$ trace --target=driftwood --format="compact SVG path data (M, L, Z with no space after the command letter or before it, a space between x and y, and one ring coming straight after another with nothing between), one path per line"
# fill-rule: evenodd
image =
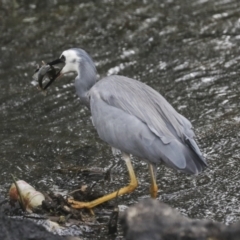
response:
M147 239L156 240L240 240L240 222L227 226L221 223L215 222L208 220L198 220L190 219L181 215L179 212L169 207L168 205L161 203L157 200L147 199L129 208L124 214L121 220L126 240L149 240Z

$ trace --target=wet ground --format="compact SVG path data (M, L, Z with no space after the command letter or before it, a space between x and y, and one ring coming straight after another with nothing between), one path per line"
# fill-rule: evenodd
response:
M209 163L209 168L196 178L177 173L164 167L158 168L159 199L190 217L211 219L226 223L234 222L240 219L239 203L240 191L240 146L239 142L240 110L239 64L240 58L240 3L236 0L190 0L174 1L170 0L158 1L109 1L100 1L32 1L31 5L20 1L2 1L0 8L0 28L1 32L0 45L0 154L0 194L5 195L12 181L11 173L35 186L38 190L45 191L49 189L72 190L82 182L82 176L74 173L61 174L52 170L77 166L107 168L114 165L112 182L100 182L98 187L107 192L119 188L129 180L124 164L114 159L108 146L99 139L92 125L88 110L81 106L76 96L71 75L53 84L46 96L31 84L32 75L37 63L53 60L60 55L62 51L70 47L81 47L88 51L95 60L100 77L113 74L125 75L143 81L156 89L182 114L190 119L195 128L198 142ZM118 200L120 204L129 205L149 196L149 180L148 169L145 163L134 160L133 163L140 183L138 189L130 195L122 197ZM99 238L106 236L105 231Z

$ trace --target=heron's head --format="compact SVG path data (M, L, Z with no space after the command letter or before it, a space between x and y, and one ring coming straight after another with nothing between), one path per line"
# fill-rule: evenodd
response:
M76 49L71 49L63 51L59 59L60 62L64 63L64 67L61 69L60 74L60 75L64 75L64 74L72 72L79 73L79 66L81 59L81 57L79 53Z
M87 65L90 65L94 70L95 72L95 66L92 60L88 54L82 49L77 48L73 48L63 51L59 58L51 62L47 63L48 65L53 66L59 64L65 64L52 80L50 84L47 85L44 89L45 89L50 86L51 83L62 76L67 73L73 72L74 73L78 73L76 74L80 75L80 73L86 65L86 64L83 63L87 63Z

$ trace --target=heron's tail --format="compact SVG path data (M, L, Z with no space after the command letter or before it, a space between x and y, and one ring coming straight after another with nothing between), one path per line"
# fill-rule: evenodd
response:
M165 145L164 152L161 153L163 154L161 157L164 162L169 166L182 172L190 174L197 174L203 171L203 169L207 167L207 165L206 161L202 155L194 139L191 139L187 138L185 144L177 140L173 140L170 144Z
M192 150L198 157L198 159L199 157L198 162L202 163L203 167L207 167L208 166L207 163L200 150L194 139L187 139L185 140L188 145Z

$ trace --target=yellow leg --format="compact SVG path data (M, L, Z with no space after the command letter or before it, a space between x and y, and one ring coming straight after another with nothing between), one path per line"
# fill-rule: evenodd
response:
M123 153L122 156L126 163L130 178L130 182L128 186L122 188L117 191L114 192L92 201L90 202L79 202L74 200L68 199L68 203L70 203L72 207L78 209L82 208L86 208L90 209L93 208L98 205L122 195L128 193L132 193L130 192L134 191L138 184L133 168L131 163L130 156L127 154Z
M149 164L149 168L151 179L151 184L150 191L151 197L155 199L157 196L158 191L158 187L156 183L156 177L154 172L153 165L151 164Z

